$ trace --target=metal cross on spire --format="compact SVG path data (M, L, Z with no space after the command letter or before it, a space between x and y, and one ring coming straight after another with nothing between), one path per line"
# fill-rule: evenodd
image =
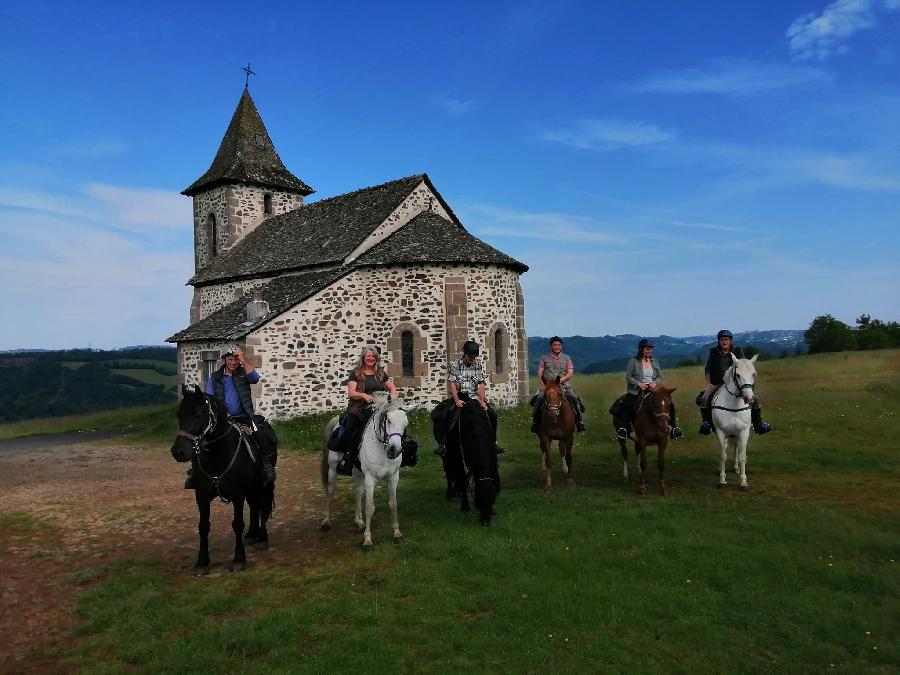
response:
M257 74L251 69L249 61L247 66L240 69L246 74L245 85L245 90L249 89L248 88L249 82L249 76Z

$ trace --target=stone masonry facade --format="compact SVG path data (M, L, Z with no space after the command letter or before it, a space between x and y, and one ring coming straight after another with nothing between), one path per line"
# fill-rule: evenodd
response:
M214 187L197 194L193 199L195 270L200 270L216 255L228 250L266 218L300 207L304 201L300 194L278 191L253 185L230 185ZM265 212L267 201L271 212Z
M527 358L521 290L516 272L499 266L432 264L358 269L280 315L237 342L260 371L262 381L252 388L258 412L277 419L346 407L345 378L367 342L382 346L382 359L406 404L430 407L448 396L446 377L449 360L458 358L463 341L473 338L482 345L481 357L489 374L488 400L503 408L528 399ZM218 343L183 342L179 344L179 370L185 383L202 384L209 355L222 346ZM413 336L413 375L402 375L401 335L408 330Z

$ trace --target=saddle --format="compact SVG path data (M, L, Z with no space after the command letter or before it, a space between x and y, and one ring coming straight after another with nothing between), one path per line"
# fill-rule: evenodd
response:
M699 392L695 400L695 402L698 407L702 407L702 400L705 390L705 389ZM724 385L720 384L715 386L708 399L708 402L711 403L712 399L716 395L718 390Z

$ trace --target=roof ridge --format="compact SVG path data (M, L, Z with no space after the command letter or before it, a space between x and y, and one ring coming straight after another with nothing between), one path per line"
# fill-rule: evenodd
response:
M370 190L374 190L406 181L416 178L422 180L428 177L426 173L421 173L391 180L378 184L361 188L348 192L321 199L305 204L300 208L306 208L333 201L337 199L352 196Z

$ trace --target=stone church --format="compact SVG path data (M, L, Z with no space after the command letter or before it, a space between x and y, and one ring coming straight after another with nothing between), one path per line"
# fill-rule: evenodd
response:
M469 234L425 173L305 204L315 190L284 167L249 93L245 88L210 169L181 193L193 199L195 273L188 283L194 287L189 326L167 340L177 344L180 382L203 386L211 372L220 366L219 352L227 344L241 347L262 376L252 393L259 413L275 419L345 407L345 379L365 343L376 343L402 397L408 404L430 406L447 397L446 368L468 338L478 341L489 381L488 398L495 406L513 406L528 397L527 344L524 323L524 303L519 277L529 268Z

